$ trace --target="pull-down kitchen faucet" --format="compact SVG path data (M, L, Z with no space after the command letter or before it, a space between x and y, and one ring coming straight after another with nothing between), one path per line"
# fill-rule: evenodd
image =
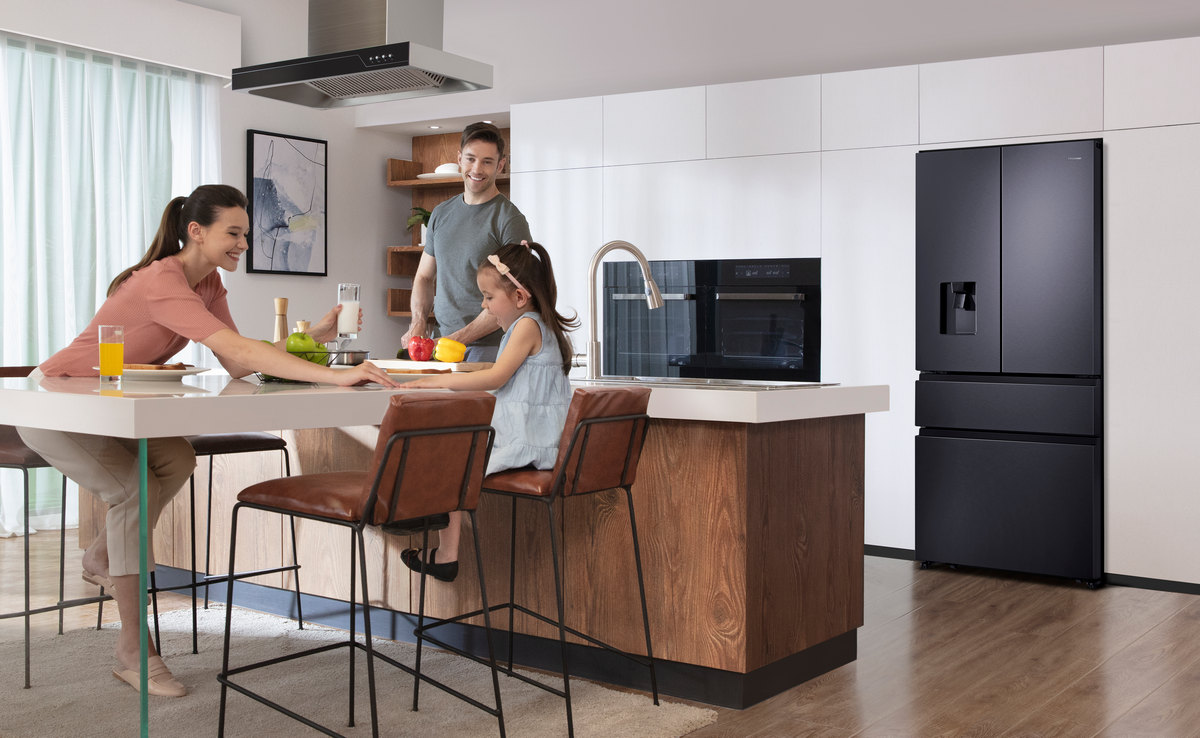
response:
M645 292L647 304L651 310L663 307L663 301L658 287L651 276L648 262L640 250L626 241L614 240L605 244L593 255L589 268L589 273L590 337L586 378L595 379L599 377L600 349L597 332L597 311L596 274L602 259L607 253L618 249L626 251L633 255L639 263L645 283Z

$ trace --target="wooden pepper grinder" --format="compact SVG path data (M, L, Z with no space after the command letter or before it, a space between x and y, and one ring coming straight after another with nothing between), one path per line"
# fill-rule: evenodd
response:
M274 298L275 315L274 332L274 342L278 342L284 340L288 337L288 329L287 312L288 298Z

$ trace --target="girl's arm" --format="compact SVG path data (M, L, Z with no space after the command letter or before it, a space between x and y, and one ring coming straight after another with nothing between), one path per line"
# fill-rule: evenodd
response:
M386 372L368 361L349 369L334 369L316 364L278 349L262 341L247 338L230 329L222 329L200 342L213 351L232 377L241 377L255 371L299 381L331 383L346 386L368 381L395 387L401 386L389 377Z
M518 319L503 351L491 368L473 372L462 372L426 377L405 383L404 387L421 388L444 388L464 390L495 390L504 385L528 357L536 353L541 347L541 331L536 321Z

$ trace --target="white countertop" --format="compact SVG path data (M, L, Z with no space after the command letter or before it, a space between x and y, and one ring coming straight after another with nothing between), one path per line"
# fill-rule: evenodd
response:
M216 372L185 377L175 381L124 381L119 392L104 394L97 378L0 379L0 423L132 438L145 438L222 432L335 427L379 424L391 394L407 391L435 392L447 390L395 390L378 386L346 387L318 384L261 383L254 379L236 380ZM889 406L889 387L824 385L709 387L681 386L649 382L652 391L648 413L655 418L726 422L759 423L886 411ZM571 386L614 386L612 381L575 380Z
M763 423L888 411L889 407L889 387L885 385L851 386L811 383L765 383L747 382L737 386L693 386L654 381L640 382L615 381L602 378L597 380L572 380L572 387L605 386L646 386L652 389L647 413L654 418L747 423Z

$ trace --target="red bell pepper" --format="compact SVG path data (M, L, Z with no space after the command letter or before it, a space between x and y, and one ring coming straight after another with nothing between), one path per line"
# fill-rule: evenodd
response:
M414 336L409 339L407 347L409 358L416 361L428 361L433 354L436 344L433 339L419 336Z

